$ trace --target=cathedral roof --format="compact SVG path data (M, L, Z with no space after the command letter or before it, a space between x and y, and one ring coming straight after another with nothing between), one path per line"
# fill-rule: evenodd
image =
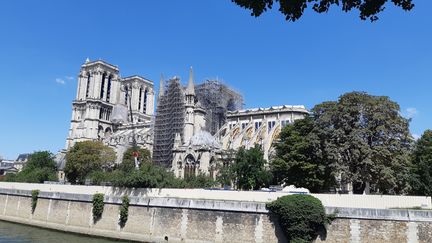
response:
M19 155L16 160L17 161L27 161L30 155L29 153L25 153L23 154L19 154Z
M206 147L211 148L218 149L222 146L219 143L209 132L205 131L199 131L191 138L188 145L191 146Z
M99 60L91 61L87 58L84 64L82 64L82 67L87 67L99 64L100 65L104 65L102 66L108 67L116 71L119 71L119 69L118 67L107 62L103 60Z
M278 113L283 112L297 112L307 114L309 114L309 111L302 105L283 105L281 106L274 106L266 108L254 108L241 110L233 111L228 111L227 114L228 117L239 116L243 115L260 114Z
M137 75L133 75L131 76L130 76L122 78L123 83L124 82L133 81L140 81L148 84L153 87L153 81L150 80L144 77Z
M59 153L55 156L54 160L56 163L57 169L61 171L64 170L66 164L66 160L65 155L64 153Z

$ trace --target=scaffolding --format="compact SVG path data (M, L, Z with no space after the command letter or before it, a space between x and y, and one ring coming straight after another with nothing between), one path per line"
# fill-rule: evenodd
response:
M154 128L153 162L157 164L168 167L171 166L173 155L173 150L175 134L178 133L182 138L185 122L185 95L179 79L175 77L175 78L168 80L168 83L164 93L158 98L158 102Z
M243 99L242 95L230 88L224 84L217 80L207 80L203 83L195 86L195 92L198 100L201 104L202 108L206 109L206 130L210 132L213 135L225 124L227 111L234 111L239 110L243 108Z

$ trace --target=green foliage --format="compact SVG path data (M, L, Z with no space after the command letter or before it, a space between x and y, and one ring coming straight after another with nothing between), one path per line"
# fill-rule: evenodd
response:
M319 151L322 151L322 146L317 135L313 132L314 126L314 122L312 118L306 117L307 118L295 121L293 125L290 125L283 128L275 145L276 153L276 157L270 163L270 168L273 175L274 184L280 184L284 183L288 185L294 185L298 187L303 187L307 188L312 192L319 192L324 191L331 187L335 186L335 175L332 173L333 169L331 162Z
M114 186L125 187L132 187L139 188L137 187L148 188L161 188L168 187L172 185L176 179L173 173L169 172L163 167L157 166L150 164L141 164L139 170L134 170L128 173L120 170L115 171L112 182Z
M290 174L295 176L291 178L287 178L292 184L310 186L313 191L325 190L332 186L334 182L324 179L329 175L337 176L339 184L353 183L354 193L362 193L369 185L371 192L379 193L396 194L406 193L409 189L409 171L410 165L409 154L412 144L412 139L408 129L409 121L401 116L399 105L384 96L374 96L361 92L351 92L341 96L337 102L326 102L316 105L312 110L313 116L312 121L296 122L293 127L285 129L281 136L280 142L276 145L277 151L277 160L272 162L272 170L279 181ZM295 173L303 174L296 178Z
M89 179L90 179L93 185L101 185L106 182L110 181L111 177L111 173L103 172L105 171L98 171L100 170L92 172L86 177Z
M203 174L200 174L195 177L192 177L185 180L175 177L175 175L164 167L159 166L148 163L142 163L137 171L134 169L128 172L123 170L122 168L109 172L98 171L94 172L89 175L93 183L99 185L103 183L109 183L116 187L143 188L202 188L214 186L216 182L211 178Z
M417 141L415 145L414 150L412 154L412 170L411 168L412 175L411 177L412 193L419 195L432 196L432 140L432 130L426 130L421 137Z
M228 150L223 152L222 159L221 157L220 163L217 164L218 167L217 180L222 186L231 186L233 181L235 180L235 174L234 174L230 165L234 162L236 154L236 150L230 149Z
M31 206L32 214L35 210L37 205L38 197L40 191L38 190L32 190L31 193Z
M331 6L340 4L340 1L328 0L252 0L233 0L231 1L246 9L251 10L251 15L257 17L267 10L272 8L274 2L280 2L279 10L285 17L289 21L295 21L302 17L304 10L311 6L313 10L318 13L327 13ZM369 19L372 21L378 20L377 14L378 14L385 9L385 5L389 0L379 0L374 1L366 0L344 0L341 5L344 12L348 12L357 9L360 13L360 18L363 20ZM406 11L411 10L414 6L411 0L391 0L395 6L399 7Z
M228 165L222 165L219 169L216 180L223 186L231 186L233 181L235 180L235 176L230 166Z
M17 179L17 174L13 173L9 173L1 177L1 181L11 182L15 182L19 181Z
M7 174L5 180L11 182L17 182L38 183L42 183L45 181L57 181L56 169L56 165L54 159L54 155L48 151L38 151L30 155L28 161L23 168L23 170L15 175L13 174Z
M94 222L96 222L101 218L104 208L104 194L102 193L97 193L93 195L93 197L92 201L93 207L92 211L93 217Z
M66 155L66 159L65 174L69 182L73 184L78 183L83 184L88 175L92 172L99 171L113 167L116 157L114 150L111 148L102 144L102 142L98 141L86 141L82 142L78 142L68 151Z
M271 178L270 172L265 169L266 160L263 159L263 153L260 147L257 144L255 147L248 150L241 148L237 151L236 155L233 162L225 166L225 168L222 168L219 176L218 177L219 182L226 185L229 180L233 181L235 185L238 189L247 190L255 190L265 186L268 186Z
M127 195L126 195L122 197L122 205L120 206L120 210L119 212L120 216L119 223L121 227L125 227L124 226L128 218L128 217L129 199Z
M342 175L342 182L351 182L354 186L354 192L361 193L369 183L372 192L395 194L406 193L409 189L408 184L410 163L409 154L412 144L412 140L409 130L409 121L400 115L400 106L385 96L373 96L360 92L353 92L342 95L336 104L324 111L319 106L313 109L316 118L317 130L326 131L321 134L323 141L328 143L328 150L331 157L335 162L336 168Z
M328 221L324 208L320 200L310 195L295 194L278 198L277 200L267 204L267 206L271 212L276 214L279 219L279 223L285 235L289 242L313 242L321 232L325 232L325 228Z
M174 186L188 188L208 188L212 187L216 185L216 181L212 180L214 179L202 173L200 173L196 176L187 178L188 179L182 180L184 181L184 185L183 185L180 183L172 186ZM179 180L181 179L176 179Z
M139 153L138 160L140 164L140 165L147 164L151 163L151 156L150 151L144 148L135 147L131 147L126 150L123 156L122 163L120 164L120 168L122 171L129 172L135 169L135 160L133 156L134 151Z
M114 186L121 187L148 188L197 188L210 187L215 185L214 180L202 174L197 175L196 177L188 178L186 181L175 177L173 173L169 171L164 167L152 164L151 159L150 152L146 149L134 147L130 147L124 154L122 162L117 168L112 171L107 171L97 170L88 174L87 178L90 178L94 184L110 183ZM135 164L133 154L134 151L139 153L138 161L140 162L139 169L135 169Z

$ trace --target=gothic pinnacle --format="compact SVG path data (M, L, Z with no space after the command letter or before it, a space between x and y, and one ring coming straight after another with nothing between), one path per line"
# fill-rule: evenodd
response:
M157 97L162 97L164 94L164 79L163 74L161 74L160 81L159 92L159 96Z
M190 72L188 84L186 90L186 94L194 95L195 93L194 88L193 73L193 69L191 65L190 70Z

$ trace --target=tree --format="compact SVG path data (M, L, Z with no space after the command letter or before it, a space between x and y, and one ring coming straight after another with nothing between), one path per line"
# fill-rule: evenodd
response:
M372 22L378 19L377 15L386 8L384 7L389 0L343 0L342 3L338 0L231 0L236 4L245 9L251 10L251 15L257 17L261 15L264 12L273 7L273 3L279 2L279 11L285 16L287 21L295 21L299 19L307 8L310 7L317 13L327 13L331 6L341 4L343 12L348 12L355 9L360 11L360 18L363 20L370 19ZM396 6L401 8L406 11L413 9L414 5L412 0L390 0Z
M57 181L56 170L56 164L54 160L54 155L48 151L38 151L30 155L28 160L23 169L23 170L15 175L12 174L7 176L6 181L13 181L33 183L42 183L45 181Z
M72 183L83 183L87 177L91 172L99 171L110 168L114 165L115 160L116 156L114 150L111 148L102 144L102 142L98 141L84 141L82 142L78 142L68 151L66 155L66 159L65 174L68 180Z
M247 190L255 189L255 190L268 185L271 178L270 172L266 170L265 166L266 162L263 158L263 153L260 147L257 144L255 147L248 150L244 149L243 147L238 150L234 159L233 163L228 165L227 167L223 169L221 174L222 176L218 177L219 182L226 184L227 182L227 178L232 178L235 185L238 189Z
M167 170L167 168L153 164L151 160L151 154L146 148L130 147L124 153L122 163L113 170L93 170L85 177L91 179L93 184L99 185L102 184L109 183L115 186L122 187L149 188L201 188L213 186L215 183L213 179L206 175L200 174L195 177L189 178L185 180L175 177L174 173ZM133 155L134 151L139 153L138 160L140 162L138 170L135 167L135 163Z
M155 188L178 187L182 187L177 185L180 183L173 173L168 171L164 167L151 164L152 163L145 163L141 164L139 170L134 170L127 172L120 170L115 170L113 173L112 182L114 186L123 187L146 188Z
M337 102L331 101L316 105L312 110L312 118L297 122L291 127L287 128L282 132L280 141L276 144L277 154L276 160L272 161L272 170L277 181L280 182L285 179L289 183L311 187L312 191L327 190L334 184L332 179L335 175L340 186L349 184L353 186L354 193L373 192L396 194L405 193L409 191L409 171L410 165L409 154L412 144L412 138L408 130L409 121L401 116L399 105L384 96L374 96L361 92L351 92L341 96Z
M337 102L326 107L321 105L313 109L317 125L317 130L324 130L328 146L328 151L337 164L337 171L341 174L341 183L352 183L354 192L362 193L365 189L367 193L370 188L374 192L397 194L407 192L409 188L408 184L410 163L409 154L412 144L412 138L409 131L409 121L401 116L399 105L385 96L374 96L361 92L353 92L342 95Z
M298 187L303 187L307 188L312 192L318 192L325 191L335 186L335 177L332 162L321 152L323 149L317 134L313 132L314 128L314 121L310 116L304 119L295 121L293 125L286 126L281 132L278 140L275 144L276 154L276 158L270 162L270 167L275 185L284 183L290 185L292 184Z
M432 196L432 141L432 130L426 130L419 140L416 143L412 155L412 179L411 177L412 192L417 195Z
M151 155L149 150L144 148L134 147L130 147L124 152L122 162L120 166L120 167L123 171L128 172L132 171L135 167L135 160L133 154L134 152L138 152L139 156L138 155L138 160L141 165L147 163L151 163Z

